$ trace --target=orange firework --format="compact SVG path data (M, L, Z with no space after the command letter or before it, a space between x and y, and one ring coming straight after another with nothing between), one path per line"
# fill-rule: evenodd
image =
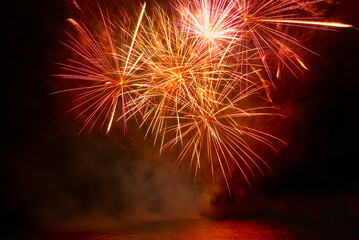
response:
M107 121L107 134L110 130L117 111L117 106L121 105L122 112L120 116L124 119L124 123L126 123L129 109L136 104L136 100L139 94L136 89L142 80L141 75L137 72L144 72L139 62L143 55L136 51L133 47L145 8L144 3L136 25L134 29L132 29L133 24L128 16L123 13L122 18L112 22L107 8L105 12L99 7L99 11L101 16L101 25L94 23L83 23L71 18L67 20L77 29L78 36L69 35L69 40L64 44L75 53L76 57L68 60L67 64L59 64L66 73L56 75L62 78L67 79L85 81L87 86L60 91L58 92L72 91L80 92L77 101L81 102L69 111L81 109L78 117L85 114L87 115L83 129L89 124L91 130L96 122L102 120L102 127Z
M111 17L108 11L99 7L100 21L83 23L74 19L67 20L77 29L77 35L69 35L69 40L64 44L75 53L75 57L60 65L64 73L58 74L60 78L84 81L86 86L61 91L79 91L78 103L72 110L80 109L79 116L87 115L84 126L92 129L96 122L101 122L101 126L106 125L108 134L115 119L122 119L126 130L126 122L133 117L140 121L140 126L147 127L147 135L154 134L154 144L159 142L160 152L178 144L183 147L175 164L180 165L185 159L189 160L190 169L195 168L195 176L203 163L208 163L214 180L216 169L221 172L229 190L229 178L235 169L239 169L250 186L250 176L255 174L256 170L263 174L262 168L270 166L254 151L253 142L261 143L276 151L276 143L285 143L279 139L256 127L253 122L260 117L281 116L276 111L271 100L270 85L274 86L272 69L277 69L276 78L280 77L281 66L285 66L295 75L295 69L308 69L295 49L308 49L286 31L286 27L305 27L325 29L351 26L345 24L321 21L313 15L317 12L313 6L322 0L303 1L298 0L194 0L188 1L176 0L175 11L168 13L157 5L150 14L145 12L146 3L143 4L136 21L132 22L123 10L121 19ZM84 10L75 2L76 9Z
M162 9L158 7L154 11L154 16L147 17L147 24L140 36L138 48L142 51L144 55L148 60L145 64L150 74L146 84L143 85L144 91L141 102L146 106L147 111L145 112L144 119L151 119L148 130L157 133L161 133L165 125L164 118L174 110L182 108L184 99L191 100L188 96L199 90L198 75L209 74L210 70L210 61L208 53L196 49L195 40L189 38L188 32L179 31L172 23L172 19L168 17Z
M138 49L142 52L147 60L144 65L148 70L150 76L143 86L142 99L139 109L144 109L144 119L148 126L147 134L155 133L155 144L159 138L161 151L180 143L183 148L177 160L177 166L186 158L190 159L190 168L195 165L195 177L201 165L201 161L207 159L214 179L216 168L220 169L229 189L228 177L232 172L233 167L238 168L249 184L248 172L254 175L254 167L263 173L260 166L268 166L260 156L253 151L250 145L245 142L249 139L255 140L275 149L273 141L280 141L279 139L249 126L252 119L258 116L271 116L276 115L273 108L267 104L250 102L262 94L263 87L250 80L255 75L255 70L245 74L239 71L239 67L232 64L230 58L224 57L222 53L216 55L209 48L202 49L202 41L197 38L191 38L191 31L185 31L173 24L173 19L166 14L161 8L156 7L153 14L147 17L147 22L139 34Z
M186 1L178 0L176 8L180 16L176 22L184 31L188 31L191 37L199 40L199 48L205 48L214 49L227 46L223 43L227 43L230 47L230 43L239 38L242 32L238 28L236 20L240 17L240 12L237 11L236 6L236 1L219 0L212 3L212 1Z
M186 28L196 37L201 39L201 44L205 43L216 46L220 46L225 49L229 46L234 49L233 45L237 45L237 50L229 52L235 55L241 61L244 59L251 59L247 66L254 65L258 66L253 57L248 57L255 51L269 78L272 82L272 70L277 69L276 77L279 78L281 65L289 69L295 76L295 70L300 71L307 68L299 55L294 49L298 48L313 52L304 46L294 37L287 33L287 27L303 27L321 29L351 27L351 25L334 22L329 22L321 21L318 16L313 17L318 11L313 7L318 3L325 0L314 0L310 1L296 0L222 0L218 1L210 0L195 0L187 1L177 0L176 8L180 15L179 22L182 27ZM277 63L271 65L270 60Z

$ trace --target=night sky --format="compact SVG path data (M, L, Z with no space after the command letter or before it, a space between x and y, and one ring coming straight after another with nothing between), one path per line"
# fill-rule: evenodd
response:
M256 182L252 190L242 187L233 187L234 197L229 197L224 186L211 194L199 187L194 189L192 176L185 171L174 172L172 166L175 152L159 157L150 140L143 140L143 131L131 130L124 137L121 124L117 124L108 137L101 129L77 135L83 123L74 120L74 115L65 112L73 105L68 95L51 95L62 86L53 75L59 72L55 63L66 57L63 45L58 41L67 39L64 32L70 26L66 21L70 14L68 1L54 0L50 1L12 1L3 5L2 11L5 15L1 24L2 46L2 101L3 121L1 169L1 216L2 228L7 232L25 232L62 223L77 222L84 219L143 220L192 217L199 213L210 217L259 218L291 223L294 217L321 229L325 226L353 230L359 215L359 177L357 165L359 158L359 74L359 31L354 29L342 29L338 32L322 31L310 31L301 37L304 43L321 56L304 53L309 70L297 79L289 76L285 82L278 83L278 93L274 93L274 102L287 117L276 126L278 134L289 143L271 161L272 172ZM327 15L330 20L343 22L359 27L359 4L357 0L343 0L341 4L329 7ZM305 218L303 211L320 217L320 221ZM173 204L175 198L177 205Z

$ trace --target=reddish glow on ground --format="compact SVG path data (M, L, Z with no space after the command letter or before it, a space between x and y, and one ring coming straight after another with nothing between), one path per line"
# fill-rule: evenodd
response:
M230 220L222 221L198 220L175 220L171 221L151 222L130 222L119 224L118 227L110 230L78 231L60 231L56 233L52 233L45 236L47 240L54 240L65 239L70 240L74 239L79 240L91 240L95 239L108 240L117 240L121 239L132 240L140 240L144 239L148 240L155 239L161 239L184 240L188 239L211 240L270 240L291 239L292 234L287 231L287 230L267 225L253 221L234 221Z

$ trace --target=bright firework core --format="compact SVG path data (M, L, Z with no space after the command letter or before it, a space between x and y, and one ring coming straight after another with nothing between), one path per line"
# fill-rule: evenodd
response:
M167 12L159 5L147 10L145 3L140 6L136 16L129 16L124 12L113 14L104 6L97 6L99 15L80 19L68 19L75 30L64 44L73 52L73 57L61 65L62 72L57 75L61 78L81 82L80 87L63 90L58 92L72 91L78 93L77 104L70 111L78 111L78 117L85 117L83 130L87 127L90 131L97 123L109 133L115 120L121 120L126 131L128 121L135 119L141 128L146 128L146 136L152 135L155 143L161 151L179 145L182 149L176 162L177 166L185 161L189 162L190 169L194 169L195 177L201 168L209 168L214 181L215 175L221 174L230 192L229 178L235 169L240 171L250 187L250 177L254 177L257 173L264 174L263 168L270 168L266 161L255 150L254 145L259 143L276 151L276 145L285 143L259 128L253 123L265 118L282 115L276 110L271 98L276 80L281 78L281 74L285 69L296 75L307 68L297 49L310 51L286 31L291 28L311 28L320 29L352 27L341 23L321 21L317 15L316 5L320 0L311 1L293 0L195 0L187 1L177 0L173 5L173 11ZM80 5L75 2L76 7L86 16Z

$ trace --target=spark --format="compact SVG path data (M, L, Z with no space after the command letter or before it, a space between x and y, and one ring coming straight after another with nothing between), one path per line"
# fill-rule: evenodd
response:
M310 52L315 53L303 45L294 37L287 33L287 27L307 27L318 28L322 27L337 28L345 28L352 27L352 25L335 22L313 21L313 17L307 17L308 13L314 15L318 15L319 10L315 10L314 6L324 0L299 1L301 0L222 0L218 1L210 0L195 0L187 1L177 0L176 8L180 15L179 21L181 26L190 32L197 38L201 39L201 46L208 45L208 48L214 48L218 50L219 45L222 49L231 48L228 54L237 55L238 59L248 58L248 52L256 52L274 88L275 86L272 75L273 69L276 69L278 79L281 65L288 69L293 75L297 76L297 72L302 72L301 68L308 69L302 60L300 60L299 53L290 49L302 49ZM247 65L257 66L261 63L255 63L251 57ZM277 66L271 63L272 61L277 62Z
M324 26L333 27L344 28L348 28L353 27L353 26L349 24L345 24L336 22L325 22L313 21L295 20L277 19L266 19L264 20L257 20L260 21L264 22L283 23L289 23L300 24L309 25Z
M109 133L118 110L116 106L121 105L122 112L119 118L124 118L124 128L126 131L126 122L129 115L128 109L135 105L138 93L136 89L141 81L141 76L136 73L141 70L141 61L142 55L132 48L137 36L137 31L141 23L146 4L143 4L141 12L137 22L135 31L131 34L131 20L125 13L120 21L112 21L107 8L105 12L98 6L102 26L99 28L93 28L94 24L80 22L72 18L67 19L76 28L78 36L72 34L68 34L69 40L64 43L74 54L76 58L68 60L68 63L60 63L61 69L66 72L56 75L64 79L78 80L84 82L85 86L77 87L59 91L57 92L79 92L78 98L79 103L69 111L81 109L77 117L86 116L84 121L85 123L81 131L88 126L90 130L94 127L95 123L102 118L101 128L107 122L106 134ZM130 47L128 45L131 38L132 40Z

